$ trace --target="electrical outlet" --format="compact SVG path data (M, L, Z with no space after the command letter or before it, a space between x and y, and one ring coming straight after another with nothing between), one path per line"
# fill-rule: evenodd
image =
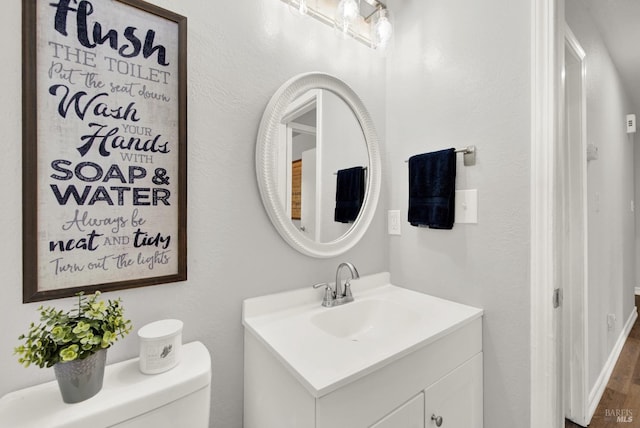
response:
M400 210L388 210L388 235L401 235L401 229Z
M628 133L635 133L636 131L636 115L634 114L629 114L626 116L627 132Z

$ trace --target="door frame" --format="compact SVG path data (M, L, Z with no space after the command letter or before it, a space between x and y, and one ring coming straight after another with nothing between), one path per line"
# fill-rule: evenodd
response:
M303 125L295 122L296 119L314 109L319 113L322 108L322 90L315 89L307 92L292 102L288 107L278 125L278 149L276 155L277 168L275 170L280 172L276 178L278 193L285 205L285 212L291 214L291 201L290 197L292 189L291 181L292 167L292 161L293 131L315 136L317 153L321 153L321 146L316 142L321 141L322 116L317 113L315 127Z
M561 312L555 309L553 303L556 285L557 241L555 234L556 192L556 148L561 139L562 129L560 125L562 106L562 94L561 75L564 62L564 0L532 0L531 5L531 103L531 178L530 182L531 198L530 296L531 300L530 339L531 349L530 388L530 427L562 428L564 421L564 413L562 401L562 367L560 351L560 320Z
M588 367L588 241L587 194L587 144L586 81L585 52L569 27L565 23L565 55L563 75L563 119L564 137L559 147L564 152L564 156L559 156L559 167L563 169L558 173L564 199L558 202L559 216L563 221L562 228L556 232L563 250L558 256L559 280L564 292L563 327L562 335L563 391L565 417L583 426L589 423L592 415L589 410ZM574 67L567 67L571 63Z

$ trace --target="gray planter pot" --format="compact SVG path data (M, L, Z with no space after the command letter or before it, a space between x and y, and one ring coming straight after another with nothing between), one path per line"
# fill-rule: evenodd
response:
M83 401L94 396L102 389L107 349L103 349L82 360L77 360L66 362L61 362L54 365L54 371L64 403L75 403Z

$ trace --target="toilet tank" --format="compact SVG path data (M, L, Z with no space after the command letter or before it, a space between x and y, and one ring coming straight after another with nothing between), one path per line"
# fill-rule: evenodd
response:
M182 346L182 359L179 365L163 374L145 375L140 372L138 358L106 366L103 390L93 397L77 404L65 404L62 400L56 381L50 382L10 393L0 399L0 427L13 428L104 428L108 427L127 428L173 428L178 427L207 428L209 423L211 376L211 359L207 349L201 342L193 342Z

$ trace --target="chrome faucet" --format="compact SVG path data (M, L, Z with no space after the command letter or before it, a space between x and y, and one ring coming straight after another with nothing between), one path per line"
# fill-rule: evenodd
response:
M322 303L322 306L329 307L337 306L354 300L350 287L350 279L359 279L359 273L353 264L347 262L343 262L338 267L336 272L335 289L332 289L330 284L326 283L320 283L313 286L314 288L325 287L325 292ZM343 267L348 267L352 278L345 280L344 289L342 287L340 274Z
M353 264L346 262L342 262L338 267L336 273L335 287L336 299L340 299L344 300L340 303L347 303L353 301L353 298L350 287L350 279L347 279L345 283L344 290L342 289L340 275L342 267L347 267L351 274L351 279L359 279L359 274L357 270Z

